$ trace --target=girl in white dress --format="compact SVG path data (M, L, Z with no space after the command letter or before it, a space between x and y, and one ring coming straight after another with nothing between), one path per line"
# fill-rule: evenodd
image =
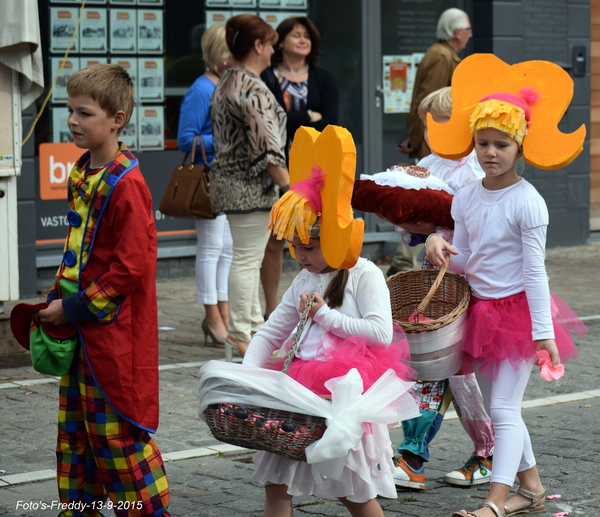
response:
M250 343L242 364L257 367L267 366L274 351L287 344L305 309L308 297L314 295L307 322L302 331L294 358L287 373L319 396L331 398L331 394L325 384L329 379L343 376L355 367L362 376L365 391L390 368L403 379L413 372L406 364L408 357L408 344L403 335L393 327L389 294L382 271L370 261L358 257L361 248L330 234L323 227L323 219L339 216L336 212L340 206L349 211L350 195L346 201L338 201L334 207L323 207L321 193L324 181L338 181L315 167L310 177L293 185L272 209L269 224L276 236L287 240L295 257L303 268L283 297L282 301ZM384 513L375 498L378 494L390 498L397 497L392 475L394 469L391 444L387 426L382 424L363 424L364 433L361 442L350 453L339 479L326 478L313 465L263 451L257 453L254 458L257 468L254 479L265 484L266 496L264 516L292 516L292 496L297 495L313 495L325 498L339 498L353 516L382 517ZM349 249L342 265L334 264L323 241L330 238L336 241L335 251ZM358 224L358 242L362 242L362 222L350 220ZM270 367L281 369L283 360Z

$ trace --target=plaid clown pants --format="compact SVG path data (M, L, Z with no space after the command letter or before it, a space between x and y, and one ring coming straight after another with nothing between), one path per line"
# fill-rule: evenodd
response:
M69 372L61 378L58 421L57 458L57 476L59 495L64 517L97 517L102 515L101 510L113 510L118 517L151 516L171 516L166 510L170 500L168 482L160 452L147 431L131 424L120 417L108 403L95 383L81 346Z

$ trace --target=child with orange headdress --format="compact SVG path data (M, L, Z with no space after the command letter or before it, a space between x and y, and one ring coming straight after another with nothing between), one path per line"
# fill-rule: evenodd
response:
M572 96L573 82L561 68L548 62L535 61L508 66L493 55L480 54L467 58L457 67L453 80L453 113L449 123L442 125L429 120L429 140L438 154L451 158L463 156L474 148L486 177L461 189L452 200L452 216L456 224L452 246L436 233L429 236L426 247L427 258L434 264L441 265L446 251L452 255L450 269L467 277L473 293L467 330L463 343L465 354L464 368L474 368L495 433L494 467L488 497L476 512L456 511L454 517L495 517L544 512L546 492L540 479L528 432L521 415L522 398L534 363L546 361L548 370L557 378L564 362L578 355L569 330L584 335L585 326L559 297L550 292L544 263L546 234L549 216L544 200L530 183L517 174L516 167L520 157L541 168L552 169L566 165L579 154L585 134L584 127L569 135L560 133L556 127ZM507 499L516 474L520 483L517 493Z
M365 391L390 368L402 379L413 371L404 363L408 361L408 344L401 334L396 334L393 326L389 293L382 271L374 263L359 257L363 234L363 221L353 220L350 201L354 177L355 149L350 134L343 128L328 126L321 134L309 128L301 128L296 134L290 157L291 188L272 208L269 224L277 238L286 239L292 253L303 268L283 297L281 303L252 340L243 361L244 366L265 367L273 352L289 342L305 310L309 309L307 322L297 339L298 347L288 370L290 376L319 396L332 398L326 381L346 375L354 367L361 374ZM327 498L339 498L354 516L384 516L375 496L379 495L395 499L396 491L392 476L394 468L387 425L365 423L362 441L350 454L339 479L324 477L313 465L262 451L253 458L258 467L254 479L266 485L265 516L292 515L292 495L314 495ZM312 294L314 301L307 308L307 301ZM282 360L272 368L282 369Z

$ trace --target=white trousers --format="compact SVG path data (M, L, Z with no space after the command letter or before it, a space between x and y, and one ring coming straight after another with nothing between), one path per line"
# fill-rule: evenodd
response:
M508 360L504 360L500 364L497 378L492 380L476 371L477 378L483 397L486 409L492 420L494 430L495 440L492 476L491 481L501 483L509 486L513 485L516 474L536 465L529 434L522 417L521 410L524 392L534 364L525 361L516 371Z
M253 332L258 331L264 322L259 296L260 282L260 270L270 232L266 230L269 212L257 211L245 214L228 214L233 243L233 258L230 270L228 286L230 309L230 316L229 335L240 341L250 341Z
M195 219L197 238L197 250L195 267L196 277L196 303L204 305L215 305L219 302L228 302L228 279L232 256L232 238L226 214L220 214L214 220L206 219Z

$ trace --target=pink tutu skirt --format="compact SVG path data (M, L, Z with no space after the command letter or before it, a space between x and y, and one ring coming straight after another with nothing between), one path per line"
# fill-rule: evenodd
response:
M498 300L484 300L472 297L468 311L469 319L468 328L462 344L465 356L462 370L470 373L477 364L480 372L490 378L496 379L499 363L507 359L516 367L525 361L534 363L537 344L532 339L532 326L526 294L524 292ZM581 338L587 331L587 327L571 309L564 300L554 293L551 293L551 308L555 339L560 355L561 362L565 363L580 355L571 337L572 330Z
M323 360L316 360L306 361L296 358L291 362L287 374L319 396L329 398L331 394L324 385L327 380L346 375L352 368L356 368L361 375L365 391L375 383L388 369L392 369L403 380L416 379L416 373L410 366L410 356L409 345L401 328L396 326L394 330L394 341L388 346L384 345L366 346L366 338L361 337L341 338L328 333L322 350ZM282 370L284 361L281 360L268 367L277 370Z

